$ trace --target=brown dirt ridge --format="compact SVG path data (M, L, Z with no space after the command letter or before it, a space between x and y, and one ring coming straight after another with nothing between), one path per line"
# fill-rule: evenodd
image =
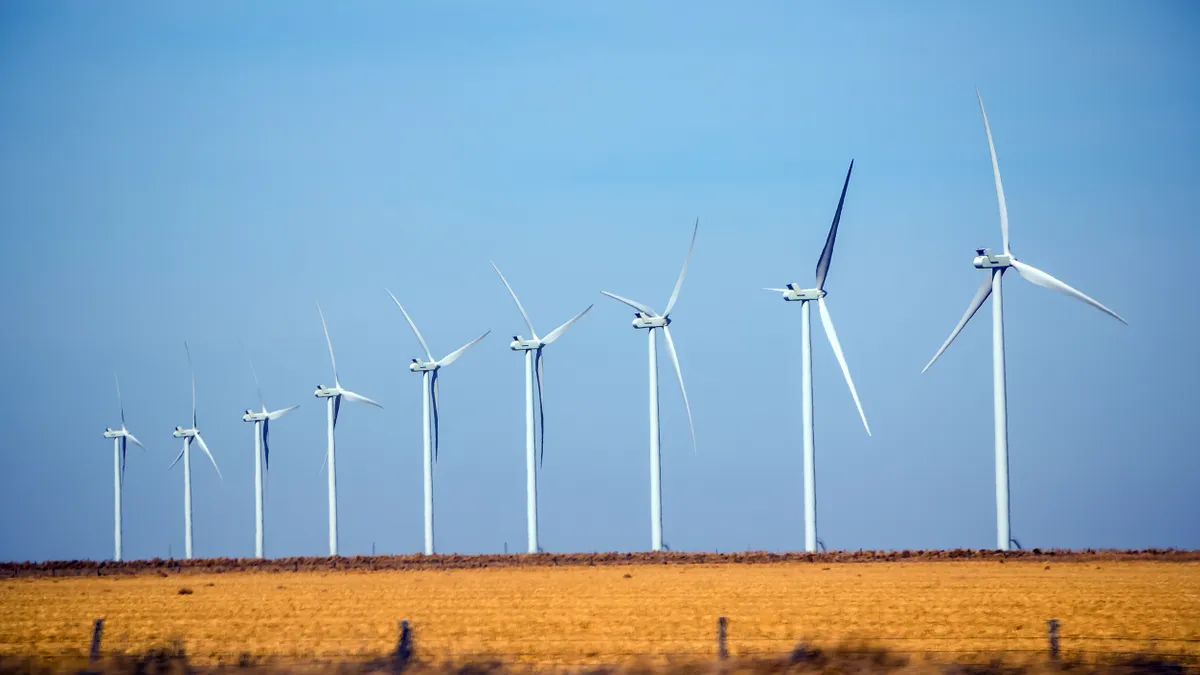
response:
M489 554L468 555L446 554L428 556L421 554L335 557L298 557L267 559L242 558L160 559L121 561L57 561L0 563L0 578L90 576L243 572L280 573L306 571L335 570L360 572L382 570L435 570L520 567L667 565L739 565L795 563L802 564L969 561L994 562L1016 561L1031 562L1120 562L1143 561L1170 562L1200 562L1200 551L1172 549L1112 550L1035 549L1019 551L968 549L911 551L837 551L818 553L753 551L730 553L689 552Z

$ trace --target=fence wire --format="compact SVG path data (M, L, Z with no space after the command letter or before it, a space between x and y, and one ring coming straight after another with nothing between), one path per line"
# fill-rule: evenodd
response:
M435 663L480 661L532 665L577 665L612 664L636 659L663 662L714 661L723 652L734 658L801 659L814 655L859 656L893 655L928 660L956 661L964 658L983 659L1004 658L1091 661L1127 659L1164 659L1190 667L1200 666L1200 637L1136 635L1071 635L1054 621L1049 632L1001 635L798 635L794 637L763 634L739 635L734 631L719 631L715 621L713 635L672 638L611 634L584 637L480 638L471 639L423 638L417 625L409 647L418 660ZM358 662L387 659L396 653L398 637L385 641L378 632L374 638L350 640L317 639L317 645L307 646L301 640L291 648L276 643L258 651L252 643L244 649L184 650L185 639L158 648L159 652L198 663L235 664L325 662ZM137 658L151 652L117 629L104 637L103 620L95 623L91 648L84 644L66 646L55 653L64 658ZM0 656L33 646L0 644Z

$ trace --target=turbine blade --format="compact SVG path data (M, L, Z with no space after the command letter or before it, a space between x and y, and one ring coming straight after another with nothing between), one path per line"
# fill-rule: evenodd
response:
M818 305L823 326L840 366L865 428L870 437L871 432L862 407L845 358L830 315L823 297L818 300Z
M495 264L494 261L490 263L499 276L511 295L524 319L533 339L538 339L536 332L526 311L511 286Z
M184 455L185 451L181 449L180 453L175 459L168 467L168 471L176 465Z
M132 434L126 431L125 433L127 438L145 451L145 446Z
M261 388L261 386L251 359L248 352L242 344L242 348L245 353L255 384L262 411L266 411L266 408Z
M329 458L329 449L327 444L327 449L322 462L321 468L319 472L324 472ZM334 397L334 427L336 427L336 423L339 405L338 400L339 397Z
M339 396L334 397L334 406L333 423L335 429L336 425L340 411L340 407L342 395L337 395Z
M543 362L543 355L542 348L537 348L535 358L536 382L538 393L539 438L539 469L544 463L544 397Z
M220 479L223 481L223 477L215 461L215 459L201 436L197 431L195 438L201 449L210 460L217 472Z
M984 281L971 301L966 311L948 338L922 370L922 374L939 358L961 331L970 319L974 315L991 293L992 285L992 278L990 274ZM993 274L1000 273L994 270Z
M123 485L126 466L126 439L122 436L120 444L120 466L119 477L120 485Z
M589 305L586 309L576 315L572 318L549 333L546 337L541 340L543 344L550 344L556 340L573 324L587 313L595 305Z
M1005 255L1010 255L1007 210L997 158L990 127L982 99L977 88L976 93L984 123L989 147L1000 214L1003 247Z
M684 385L680 365L674 343L668 325L662 328L669 354L675 369L685 404L689 421L689 427L693 442L694 453L697 452L697 447L693 421L690 406Z
M652 317L657 317L658 315L654 310L643 304L606 291L601 291L602 294L619 301L636 309L642 313Z
M122 427L124 427L126 423L123 409L123 405L118 376L114 372L114 379L116 383L116 390L117 394L120 413L120 416Z
M475 339L461 347L457 350L447 355L437 362L438 366L443 367L447 366L455 361L470 347L479 342L490 333L490 329Z
M191 374L192 396L192 429L196 428L197 424L196 405L196 392L194 368L190 354L190 348L185 340L185 349Z
M698 230L698 217L695 223L692 239L689 246L689 250L679 276L673 290L665 309L663 316L669 316L676 302L689 264Z
M267 413L267 420L275 420L280 418L289 412L299 407L299 405L295 405L287 408L274 411Z
M269 469L269 422L271 418L268 415L268 419L262 421L262 445L264 456L264 472Z
M432 430L433 440L434 461L437 462L440 440L440 400L438 378L438 370L433 370L430 379L431 395Z
M344 390L342 394L343 397L352 402L362 403L374 406L381 409L384 407L373 400L348 390Z
M785 293L789 290L785 288L763 288L761 290L781 293Z
M837 231L842 213L844 202L854 163L852 159L847 173L832 223L824 246L820 255L816 269L816 285L818 289L822 289L828 272L834 248Z
M385 288L389 295L400 310L416 336L430 361L434 359L423 337L413 321L401 304L391 292Z
M318 300L317 305L324 333L331 358L331 362L335 379L335 386L340 386L336 364L336 361L330 338L328 331L326 322L323 316L323 312Z
M1094 307L1127 325L1127 321L1103 304L1047 273L1031 265L1013 259L1012 264L1023 278L1035 284L1060 292Z

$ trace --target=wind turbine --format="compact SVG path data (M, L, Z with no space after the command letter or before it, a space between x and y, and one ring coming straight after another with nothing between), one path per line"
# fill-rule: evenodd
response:
M428 360L424 361L414 358L409 365L410 371L422 373L423 476L424 480L424 551L426 555L434 555L433 478L433 465L437 458L439 426L438 412L439 408L438 378L440 369L456 361L467 349L480 341L489 334L490 330L486 331L480 336L439 360L434 360L428 347L420 332L401 304L389 290L385 289L404 316L425 351Z
M1002 289L1002 277L1005 270L1011 267L1030 282L1062 293L1092 306L1126 324L1124 319L1102 304L1049 274L1012 256L1009 244L1007 208L990 127L981 97L977 89L977 96L987 135L999 208L1003 253L995 254L989 249L977 249L973 264L978 269L989 270L988 277L979 288L964 314L950 335L922 371L922 374L938 359L990 295L994 295L992 303L993 329L994 426L997 521L997 549L1008 550L1011 542L1010 521L1008 459L1007 414Z
M292 410L297 409L298 405L274 411L267 411L259 382L253 365L247 357L255 382L260 404L260 413L248 409L242 419L246 422L254 422L255 462L255 508L256 526L255 557L264 558L264 500L265 472L269 467L269 422L276 420Z
M192 384L192 419L191 426L185 429L177 425L173 433L174 437L183 439L183 444L181 452L167 469L169 470L182 459L183 463L184 477L185 537L185 559L191 559L193 547L192 532L192 514L190 448L193 438L213 465L218 474L219 478L223 479L212 454L200 434L197 423L196 406L196 395L194 369L190 355L190 350L185 341L185 350L187 354Z
M539 553L537 518L537 482L535 456L534 391L534 379L536 374L538 420L541 432L537 436L541 439L542 451L540 457L544 458L543 372L542 365L543 348L556 340L573 324L591 309L593 304L543 337L539 338L526 312L514 291L496 265L491 264L508 290L521 313L532 337L528 340L514 335L510 350L525 353L525 405L527 490L527 521L528 553Z
M122 491L126 460L126 441L130 440L144 450L143 444L132 434L127 430L120 391L119 381L114 373L122 426L117 430L107 427L103 437L113 439L114 445L114 532L115 538L114 561L122 561Z
M764 289L782 293L784 301L801 303L802 422L805 499L805 552L816 552L818 544L816 522L815 465L811 360L810 302L816 302L826 334L842 371L868 435L871 433L830 315L826 305L824 285L829 268L845 198L853 167L853 159L846 176L835 214L816 268L815 288L801 289L798 283L789 283L786 288L774 288Z
M659 406L656 329L661 329L665 338L668 353L674 365L687 411L694 451L696 447L696 441L690 408L674 343L669 330L670 314L677 300L690 260L698 228L697 218L687 257L662 316L646 305L605 291L601 293L637 310L632 324L634 329L648 329L649 362L650 462L652 551L659 551L663 549L662 532L660 438L659 422Z
M381 405L374 401L342 387L339 379L333 350L326 323L318 301L317 305L331 359L335 383L333 388L318 384L314 396L327 399L327 454L325 460L328 466L329 524L329 538L330 556L337 556L337 515L335 445L335 429L342 398L352 402L365 403L383 409Z

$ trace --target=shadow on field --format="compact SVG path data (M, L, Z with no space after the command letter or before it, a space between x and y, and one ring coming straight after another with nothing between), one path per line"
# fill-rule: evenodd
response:
M48 675L73 672L82 675L181 675L301 673L351 675L525 675L532 673L553 672L574 675L781 675L789 673L813 673L847 675L873 673L959 675L1175 675L1200 672L1196 665L1152 655L1134 654L1085 658L1071 657L1056 661L1035 659L1024 662L1010 660L1003 655L972 654L969 662L944 663L920 660L882 648L846 646L824 649L799 646L789 655L777 657L734 657L721 661L686 659L653 662L652 657L636 658L624 665L552 666L507 662L497 659L451 659L440 661L399 658L394 654L372 660L336 661L242 655L235 663L216 665L191 663L181 644L170 644L141 653L109 656L90 664L85 660L8 657L0 656L0 675Z

